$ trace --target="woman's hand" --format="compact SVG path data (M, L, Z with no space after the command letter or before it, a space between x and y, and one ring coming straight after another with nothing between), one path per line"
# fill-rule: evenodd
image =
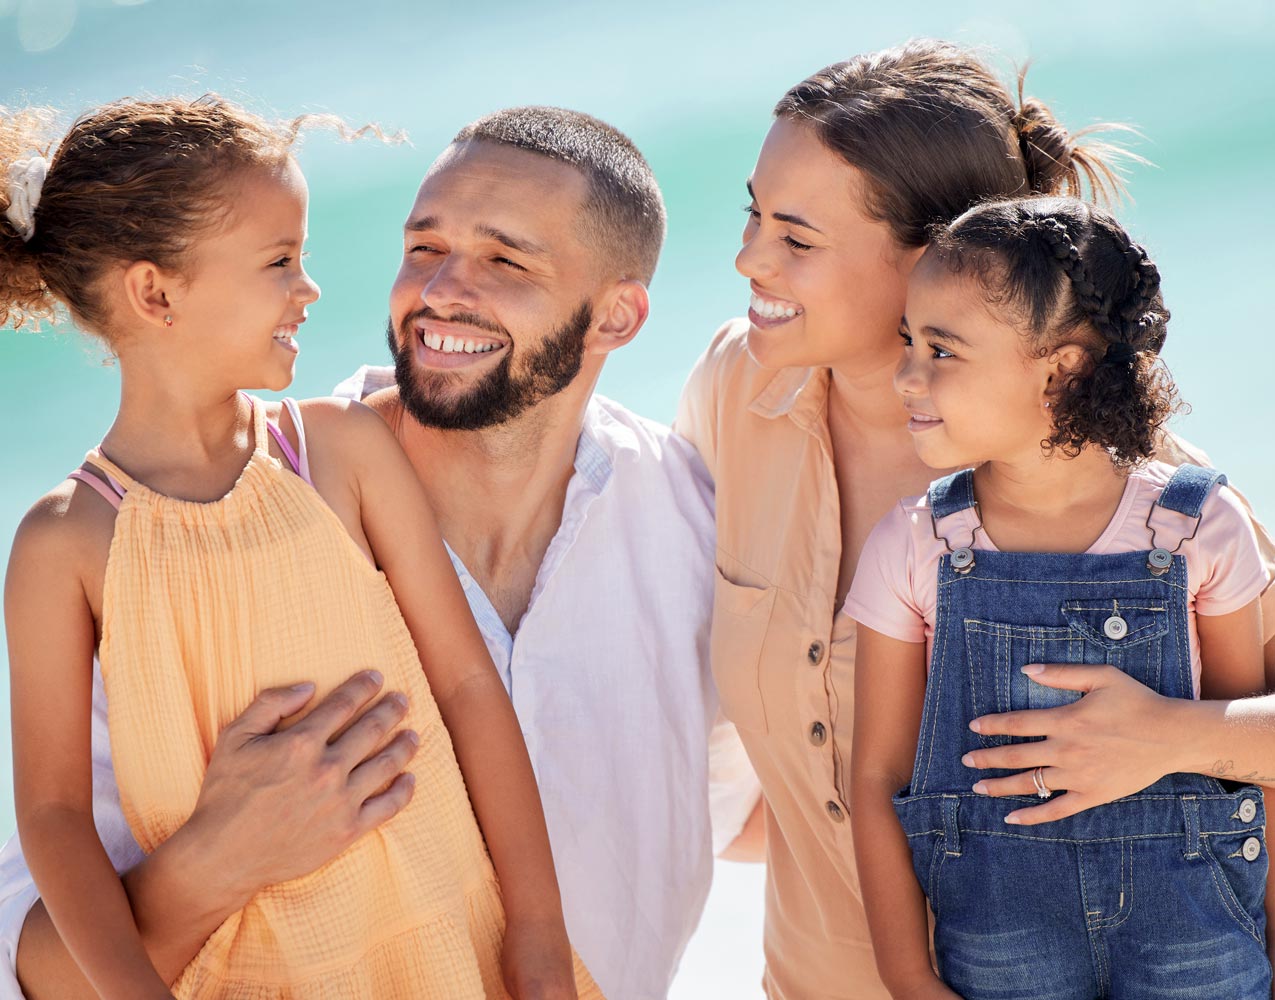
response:
M972 751L962 759L969 768L1023 769L1016 775L978 780L975 791L994 796L1037 794L1031 775L1038 766L1047 789L1066 792L1039 805L1009 813L1005 821L1026 825L1053 821L1137 792L1179 768L1172 765L1178 736L1173 723L1175 711L1190 703L1161 696L1112 666L1033 665L1023 668L1034 683L1083 692L1084 698L1064 706L983 716L972 721L969 727L982 735L1044 737L1044 741L1009 745Z
M287 730L277 731L281 722L301 710L313 697L313 685L266 690L221 733L212 755L195 811L174 839L181 836L210 878L241 906L261 888L311 872L336 856L356 839L399 812L412 797L414 778L401 772L416 750L418 736L411 731L392 732L406 712L406 699L393 692L372 703L384 681L375 671L358 673L330 693L305 718Z
M505 987L515 1000L577 1000L571 947L561 919L511 920L506 929L502 953L502 969Z

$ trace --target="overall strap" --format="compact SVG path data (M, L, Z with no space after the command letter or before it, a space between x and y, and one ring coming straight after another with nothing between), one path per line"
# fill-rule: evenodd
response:
M1157 501L1157 505L1192 518L1198 518L1201 514L1203 504L1215 486L1227 484L1227 477L1218 470L1185 463L1177 468Z
M974 507L976 503L973 486L973 469L965 469L942 478L929 485L928 494L932 517L937 521L949 516Z
M126 490L108 474L103 478L90 471L82 469L75 469L67 478L86 484L100 495L118 511Z
M1216 470L1185 463L1175 470L1165 488L1147 515L1146 526L1151 534L1152 550L1148 558L1148 568L1156 575L1161 575L1168 571L1172 555L1178 551L1184 543L1193 539L1198 532L1204 503L1215 486L1227 483L1226 476ZM1172 549L1166 548L1170 539L1162 539L1151 519L1159 507L1173 511L1193 521L1190 533L1177 535L1177 543Z

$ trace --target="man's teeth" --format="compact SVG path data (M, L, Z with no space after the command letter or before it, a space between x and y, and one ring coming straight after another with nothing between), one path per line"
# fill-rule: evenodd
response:
M422 341L428 348L446 353L485 353L499 349L499 344L473 341L451 335L445 336L423 332L421 336Z
M768 318L791 318L800 314L804 311L800 306L785 302L766 299L755 294L751 296L751 309L759 315Z

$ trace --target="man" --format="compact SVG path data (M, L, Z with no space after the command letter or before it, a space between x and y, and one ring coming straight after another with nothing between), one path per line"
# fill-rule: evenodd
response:
M666 430L592 394L606 356L635 337L649 313L647 292L665 231L663 202L648 166L627 138L594 118L557 109L527 108L498 112L466 127L428 171L405 226L403 261L392 291L388 337L394 369L362 369L338 390L367 400L394 430L429 494L470 605L520 718L543 798L570 937L608 998L662 998L703 906L711 875L709 784L710 733L718 765L716 841L722 847L742 830L760 795L731 730L719 727L707 656L714 540L711 484L693 449ZM391 793L373 794L403 763L406 740L385 740L400 714L389 696L345 729L380 684L363 674L287 732L258 738L305 701L307 692L269 692L222 734L195 814L180 833L143 861L121 820L102 730L95 732L99 830L124 879L150 956L162 974L177 974L210 931L261 886L312 869L402 805ZM89 995L40 906L35 906L20 854L9 845L0 926L28 997ZM305 784L324 783L306 799Z

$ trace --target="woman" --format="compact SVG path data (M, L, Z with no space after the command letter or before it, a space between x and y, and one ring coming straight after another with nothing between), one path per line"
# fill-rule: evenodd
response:
M722 327L692 374L682 400L676 429L696 444L717 481L718 567L712 637L713 668L725 713L739 729L765 791L768 876L765 940L767 993L774 1000L887 997L877 975L858 886L846 804L855 642L853 623L840 611L867 534L898 498L923 492L936 473L918 460L892 383L907 279L934 221L948 221L984 198L1079 191L1082 176L1098 195L1114 187L1114 175L1095 150L1080 148L1038 100L1016 104L986 66L949 43L921 41L828 67L790 90L780 101L748 187L752 198L736 268L751 281L750 315ZM1065 712L989 721L984 731L1047 734L1048 742L981 752L976 767L1052 768L1050 787L1071 792L1039 807L1025 821L1042 821L1138 790L1172 770L1204 770L1221 757L1241 772L1262 768L1263 754L1275 753L1275 738L1226 728L1222 703L1149 704L1126 716L1123 707L1159 697L1108 668L1053 668L1042 679L1099 693ZM1031 794L1030 773L990 783L992 794ZM1242 706L1255 721L1275 715L1275 698ZM1159 458L1185 460L1180 442L1166 441ZM1267 589L1267 638L1275 623L1274 591ZM1110 726L1103 745L1093 748L1088 732ZM1266 562L1275 567L1275 546L1263 535Z

